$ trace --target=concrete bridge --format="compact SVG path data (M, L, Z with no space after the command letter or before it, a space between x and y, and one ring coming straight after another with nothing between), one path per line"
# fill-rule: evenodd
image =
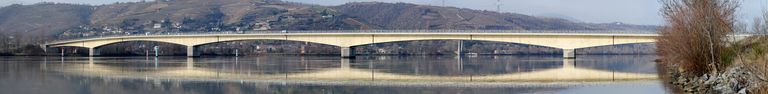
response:
M45 47L81 47L88 48L90 57L99 55L97 48L107 45L117 43L135 41L145 41L162 42L183 45L187 47L187 57L199 56L199 52L196 48L201 45L222 42L248 40L281 40L300 41L331 45L341 47L342 57L351 57L355 56L354 49L357 46L378 43L424 40L473 40L486 41L505 42L543 46L562 49L564 58L575 58L574 49L601 46L640 43L651 43L656 41L657 34L639 34L617 33L577 33L561 32L537 33L529 31L525 32L516 31L514 32L485 32L481 31L465 32L405 32L401 31L393 32L384 31L374 32L284 32L273 33L235 33L223 34L219 33L215 34L187 34L165 35L150 35L128 36L105 37L63 41L44 44Z

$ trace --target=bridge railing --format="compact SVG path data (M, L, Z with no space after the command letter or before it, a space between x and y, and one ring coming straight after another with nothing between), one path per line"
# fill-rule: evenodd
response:
M220 34L275 34L308 33L583 33L587 34L592 33L599 33L622 34L656 34L656 31L637 31L615 30L276 30L278 31L273 30L269 31L226 31L204 32L173 32L151 33L140 33L120 34L102 35L98 35L83 37L79 37L63 38L58 41L66 41L86 39L96 38L115 37L145 36L171 35L197 35Z

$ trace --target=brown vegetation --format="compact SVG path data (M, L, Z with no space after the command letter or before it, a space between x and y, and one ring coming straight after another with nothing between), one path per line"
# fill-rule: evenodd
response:
M744 45L739 48L743 48L743 50L739 52L743 53L738 57L743 58L735 62L742 64L746 70L750 72L749 79L756 79L756 83L754 83L757 89L753 89L751 92L758 94L768 94L768 77L768 62L768 55L766 55L766 51L768 47L768 42L764 41L768 38L762 36L758 37L754 37L748 40L741 41L747 45Z
M750 77L753 79L757 79L757 83L752 83L756 85L755 89L751 90L750 93L761 94L768 94L768 54L766 54L768 49L768 36L765 35L768 34L768 12L765 12L762 18L756 18L754 21L752 30L758 35L739 42L738 44L742 44L737 47L743 50L738 51L742 53L739 57L741 58L740 63L744 64L744 68L751 73Z
M728 42L728 35L736 31L747 31L747 28L737 27L734 26L734 13L737 6L738 2L731 0L664 0L665 6L663 12L669 25L661 29L662 36L659 39L657 52L661 55L662 59L660 70L662 79L670 82L673 88L679 92L692 93L721 93L725 94L742 93L768 94L768 37L764 36L768 33L768 13L762 18L756 19L751 30L760 35L754 36L735 42Z
M726 47L726 36L734 31L734 17L735 10L739 2L731 0L662 0L664 7L662 12L667 21L667 26L661 28L660 33L662 36L658 38L658 52L662 59L663 63L679 65L683 72L697 76L705 73L716 72L726 66L731 61L727 61L729 51Z

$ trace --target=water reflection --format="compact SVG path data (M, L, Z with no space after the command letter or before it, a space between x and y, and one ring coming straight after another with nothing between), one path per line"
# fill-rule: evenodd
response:
M615 93L631 93L648 94L663 93L663 88L655 81L623 81L614 79L654 79L653 72L641 67L648 67L640 60L635 61L632 57L644 57L642 56L598 56L581 58L574 60L564 60L552 57L492 56L471 58L441 57L365 57L352 60L335 57L303 57L281 56L267 56L263 57L219 57L197 58L175 57L99 57L95 58L75 57L16 57L10 58L0 57L0 84L0 94L42 94L57 93L61 94L114 93L133 93L152 94L181 93L329 93L337 94L358 93L370 94L383 93L389 94L404 93L460 93L477 94L500 93L574 93L570 91L584 92L588 94L605 91L586 92L583 90L610 90L616 88L625 88L637 89L637 92L618 91ZM549 79L560 83L542 82L517 82L521 81L534 81L543 79ZM610 82L580 82L586 80L608 81ZM559 81L577 80L579 82L561 82ZM625 63L622 59L630 59Z
M354 66L352 67L363 69L372 69L381 70L382 72L393 73L408 75L423 75L446 76L460 76L483 75L504 74L524 72L529 72L537 70L543 70L561 67L562 59L555 56L492 56L470 57L464 57L460 58L452 57L438 57L421 56L417 57L374 57L375 59L364 58L360 61L368 61L363 63L373 63L374 67L362 66Z
M618 55L620 56L612 55L591 55L589 56L584 56L583 58L579 58L580 62L576 63L576 67L600 70L608 70L618 72L628 72L643 73L647 73L651 74L656 73L656 67L655 63L650 63L658 57L654 55Z
M86 58L87 69L80 67L77 59L67 60L73 62L59 64L61 67L54 70L68 73L86 75L99 75L136 76L160 78L195 78L206 79L210 78L223 79L268 80L337 80L341 81L356 80L387 81L491 81L601 81L656 79L653 63L634 59L638 56L601 56L572 60L565 60L552 57L540 57L496 56L470 58L442 57L369 57L351 60L325 57L296 57L280 56L278 57L250 57L246 58L234 57L192 58L180 59L176 57L146 59L145 63L135 63L131 62L134 58ZM44 63L44 67L49 66Z

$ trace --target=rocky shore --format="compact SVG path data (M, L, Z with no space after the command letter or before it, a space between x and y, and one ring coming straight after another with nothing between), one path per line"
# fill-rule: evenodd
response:
M754 80L747 79L746 75L750 74L739 67L733 67L724 73L711 75L712 74L707 74L699 76L688 76L679 72L672 71L666 72L670 76L670 80L667 84L673 85L673 87L676 87L674 91L678 93L691 94L746 94L751 89L753 88L749 88L756 85L751 84Z

